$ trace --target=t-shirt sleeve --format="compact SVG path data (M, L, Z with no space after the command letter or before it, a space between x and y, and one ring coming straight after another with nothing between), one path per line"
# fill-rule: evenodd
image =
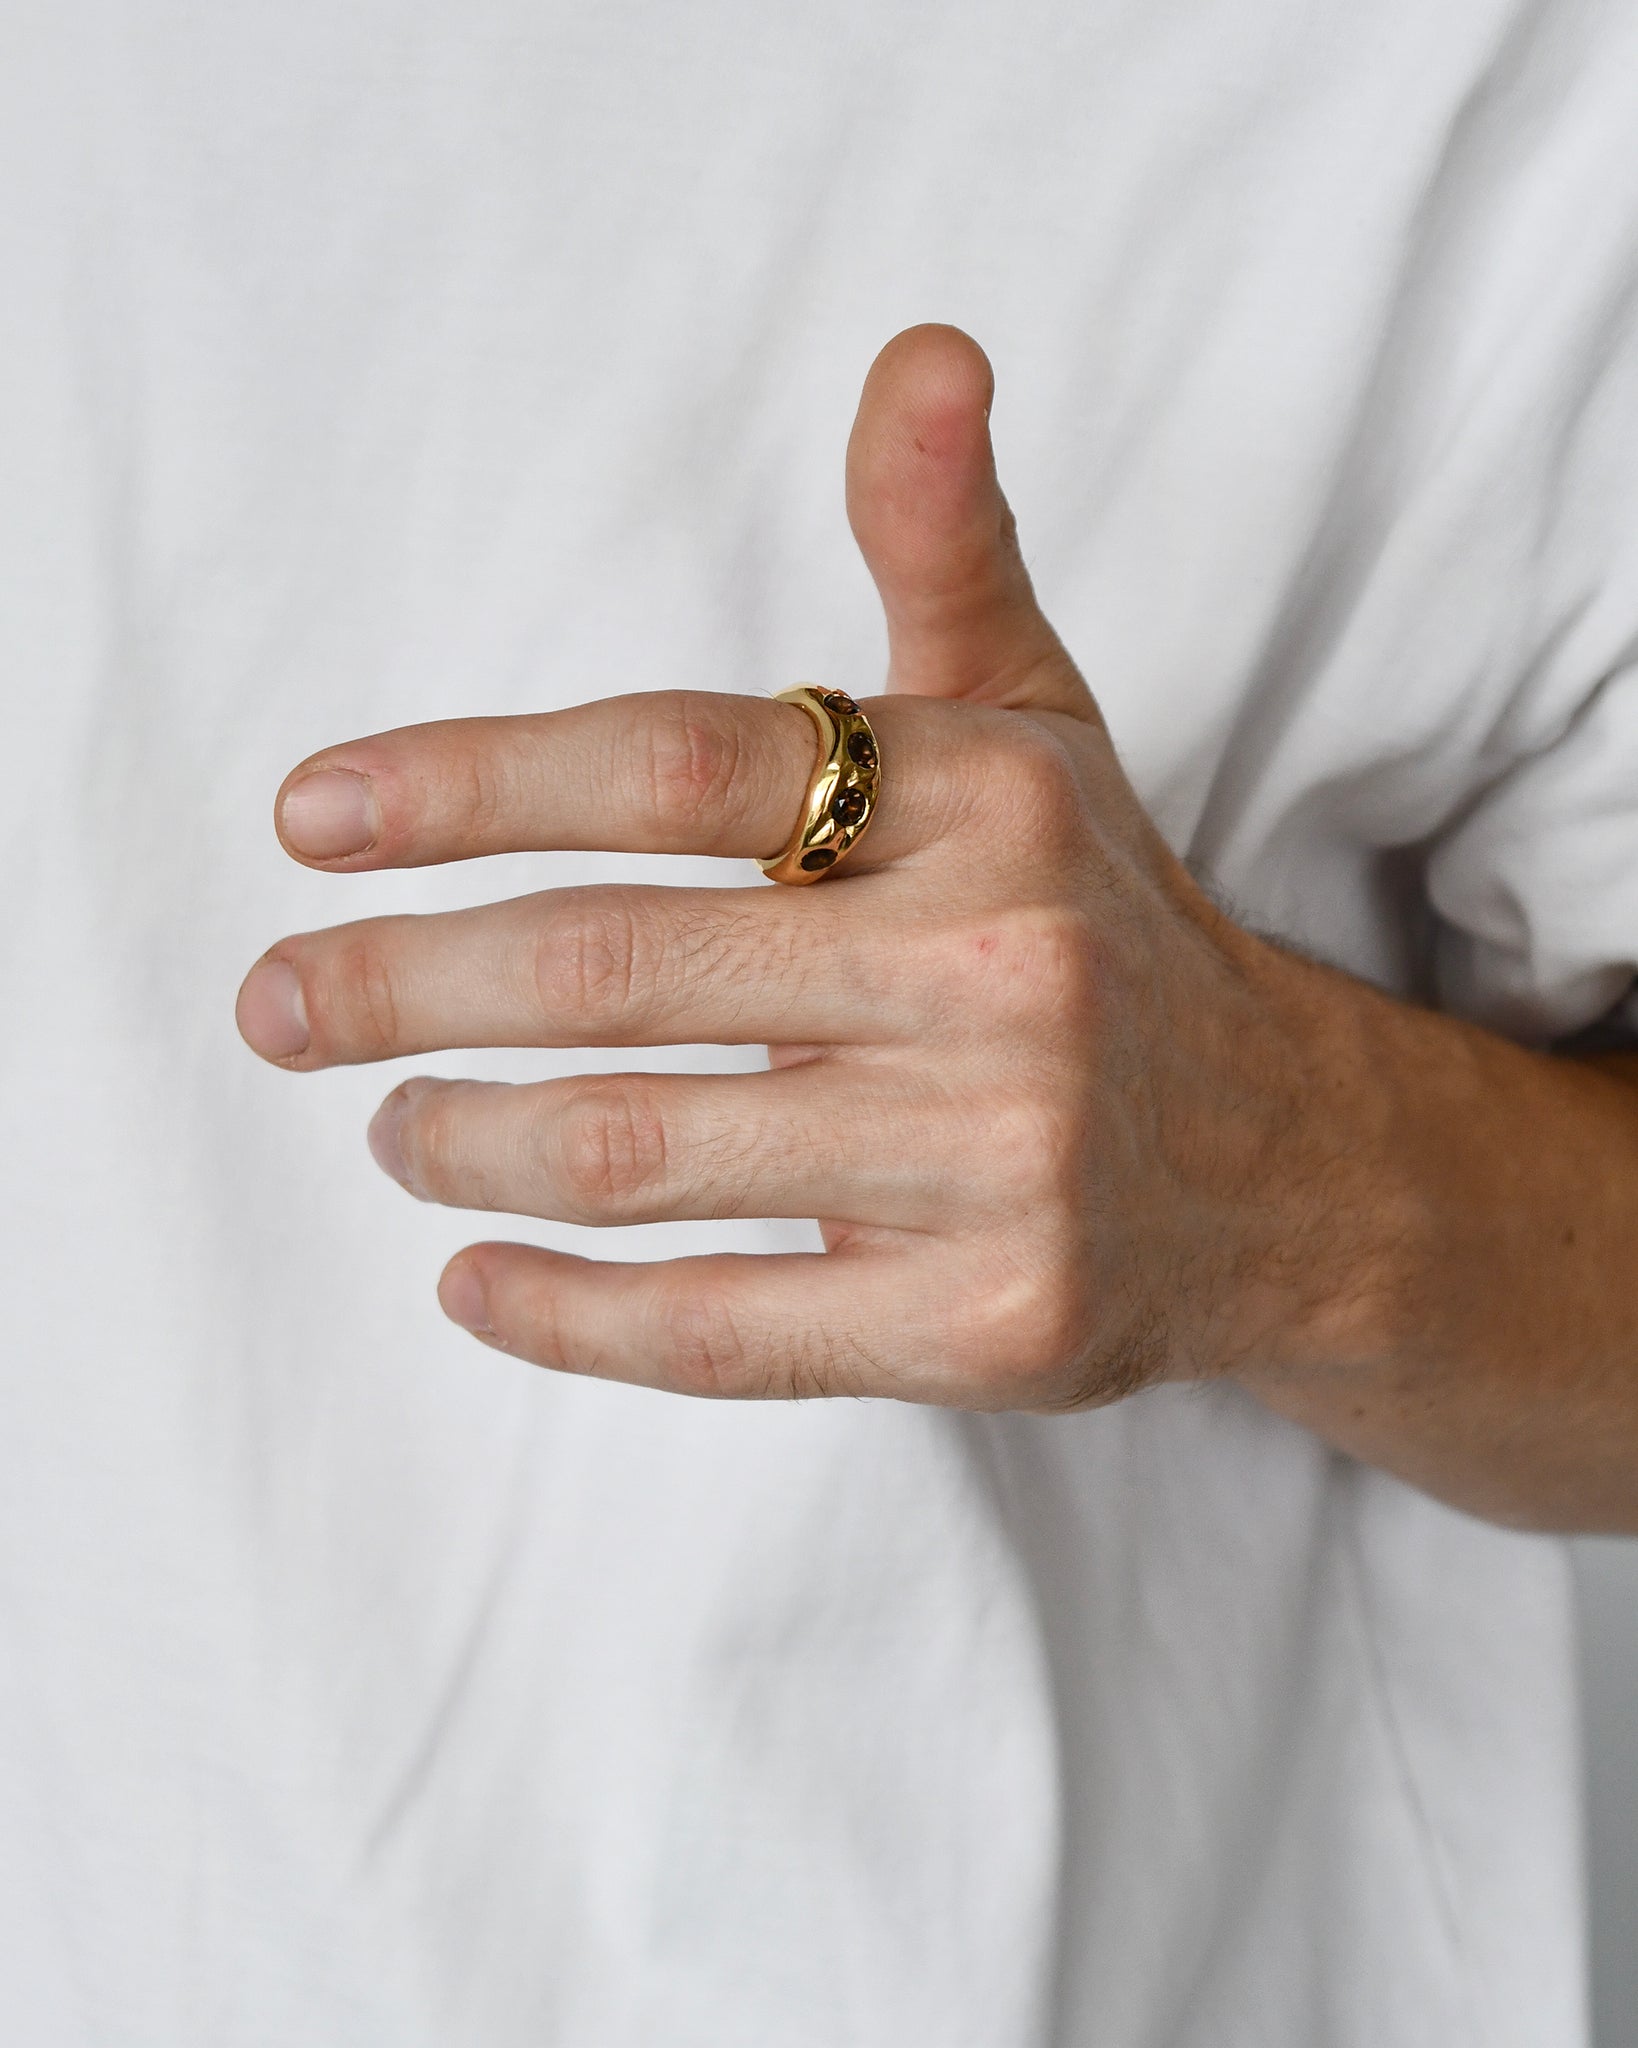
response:
M1602 1024L1638 1042L1638 662L1619 669L1594 688L1551 742L1515 761L1433 846L1427 868L1428 896L1436 916L1435 975L1442 1006L1520 1039L1541 1044Z

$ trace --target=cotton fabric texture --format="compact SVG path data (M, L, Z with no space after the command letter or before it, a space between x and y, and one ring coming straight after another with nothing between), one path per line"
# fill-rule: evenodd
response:
M692 6L59 0L9 19L0 88L0 587L5 703L0 1541L0 2025L29 2048L1378 2048L1570 2048L1583 2039L1574 1721L1561 1550L1466 1518L1335 1454L1227 1385L1164 1388L1074 1419L972 1416L870 1402L731 1408L553 1377L473 1346L435 1307L439 1265L490 1221L407 1203L364 1150L369 1112L410 1070L515 1078L637 1065L740 1069L755 1052L475 1053L293 1079L252 1059L231 1024L239 977L284 932L603 877L751 884L751 865L550 855L344 880L302 872L277 850L268 809L285 769L321 744L426 718L536 710L635 689L880 688L881 625L842 515L841 454L864 368L897 328L932 317L967 326L997 363L1000 462L1039 588L1163 831L1254 925L1536 1043L1621 1015L1638 960L1638 429L1634 337L1638 22L1616 4L1311 0L697 1ZM669 1226L608 1236L520 1221L515 1236L630 1255L813 1244L807 1225Z

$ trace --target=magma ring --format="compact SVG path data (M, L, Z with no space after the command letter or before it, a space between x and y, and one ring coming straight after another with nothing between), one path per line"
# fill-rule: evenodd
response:
M791 838L780 852L758 862L764 872L780 883L805 884L823 879L846 857L867 830L875 810L880 784L880 751L873 728L855 701L842 691L804 685L779 693L777 701L800 706L813 720L819 735L820 757Z

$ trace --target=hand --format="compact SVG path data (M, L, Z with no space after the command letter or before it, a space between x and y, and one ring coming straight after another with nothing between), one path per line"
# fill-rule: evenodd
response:
M389 1095L370 1130L377 1159L423 1200L593 1224L708 1217L821 1217L827 1254L601 1263L513 1243L478 1243L453 1259L439 1286L445 1311L493 1345L550 1367L719 1396L880 1394L981 1408L1063 1409L1104 1401L1158 1377L1204 1374L1305 1342L1338 1300L1325 1235L1340 1149L1312 1095L1300 964L1240 931L1213 907L1161 840L1124 777L1088 689L1036 604L991 460L988 362L953 329L902 334L872 366L848 452L849 515L887 612L891 695L868 704L884 760L879 813L844 870L810 889L566 888L450 915L377 918L280 941L250 973L239 998L240 1028L253 1049L295 1071L463 1046L770 1043L767 1074L599 1076L521 1086L415 1079ZM280 791L280 838L295 858L338 873L552 848L767 855L787 840L813 769L814 729L799 708L739 697L661 692L532 717L453 720L351 741L303 761Z

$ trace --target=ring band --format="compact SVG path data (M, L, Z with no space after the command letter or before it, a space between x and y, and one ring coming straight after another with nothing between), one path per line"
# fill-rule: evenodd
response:
M800 706L813 720L819 733L820 759L790 841L778 854L758 861L764 873L782 883L807 884L823 879L852 849L870 825L879 791L880 755L874 731L854 700L843 692L804 685L779 693L777 701Z

